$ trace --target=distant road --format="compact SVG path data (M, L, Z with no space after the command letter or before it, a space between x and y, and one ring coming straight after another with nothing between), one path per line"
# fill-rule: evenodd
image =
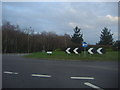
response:
M99 62L101 61L74 61L50 60L44 60L36 59L24 58L23 56L17 55L3 55L3 62L2 66L3 72L2 70L3 76L2 75L3 81L3 88L95 88L103 90L105 88L117 88L118 86L118 64L117 62L109 61L110 62L103 61Z
M22 56L32 54L30 53L19 53L15 54L17 53L14 53L10 54L12 53L8 53L6 54L2 54L2 56Z

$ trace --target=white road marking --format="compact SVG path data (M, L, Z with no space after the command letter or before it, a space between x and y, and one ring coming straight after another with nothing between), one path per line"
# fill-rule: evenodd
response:
M32 74L32 76L37 77L51 77L51 75L44 75L36 74Z
M84 84L95 89L99 90L103 90L103 89L99 87L88 82L85 82Z
M94 77L69 77L72 79L94 79Z
M2 73L9 74L19 74L17 72L13 72L5 71Z

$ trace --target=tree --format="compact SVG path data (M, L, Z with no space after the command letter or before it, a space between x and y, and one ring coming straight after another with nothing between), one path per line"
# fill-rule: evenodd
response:
M31 27L29 28L22 29L18 26L20 25L13 25L9 22L6 22L2 24L2 52L5 53L28 53L37 52L45 50L46 51L50 50L54 50L58 49L63 50L67 47L70 47L72 45L71 38L68 34L62 35L58 35L54 32L44 32L46 31L39 33L34 33L34 31Z
M111 30L107 30L109 29L105 27L104 28L101 32L100 40L98 44L101 45L112 45L113 43L113 39L112 35L114 34L111 34Z
M113 45L113 50L119 50L120 52L120 46L119 48L120 44L120 40L118 40L114 42Z
M65 33L63 37L64 37L63 41L64 39L64 47L66 48L71 46L71 44L72 44L70 35Z
M80 28L79 29L77 25L74 29L74 33L72 37L72 42L76 44L82 45L83 40L83 36L80 32L81 29Z

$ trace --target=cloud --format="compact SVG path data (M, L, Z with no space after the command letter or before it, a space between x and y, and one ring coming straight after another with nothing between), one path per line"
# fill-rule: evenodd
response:
M69 21L68 25L73 28L75 28L73 27L80 25L78 23L70 22Z
M116 15L115 17L110 15L106 15L106 17L109 21L113 22L117 22L118 21L118 17Z
M7 2L9 3L3 3L3 14L2 18L11 22L11 23L20 25L22 28L26 27L30 27L34 28L35 32L41 32L45 30L48 31L53 31L60 35L66 33L72 35L74 31L73 32L73 28L78 25L81 29L81 31L84 35L84 37L88 42L93 43L97 42L99 38L100 32L103 28L103 27L107 27L111 29L113 32L117 32L117 19L118 21L117 12L117 3L105 3L107 2L102 3L94 2L95 3L89 2L83 2L77 3L79 2L71 2L73 3L67 2L45 2L41 2L37 3L33 2L32 3L28 2L19 3L21 2L14 3L16 2L11 3Z

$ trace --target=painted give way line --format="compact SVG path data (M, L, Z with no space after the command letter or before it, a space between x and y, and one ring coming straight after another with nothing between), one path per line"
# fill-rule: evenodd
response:
M2 73L9 74L20 74L16 72L5 71Z
M50 75L44 75L36 74L32 74L33 77L44 77L48 78L52 76Z
M72 79L94 79L94 77L69 77Z

